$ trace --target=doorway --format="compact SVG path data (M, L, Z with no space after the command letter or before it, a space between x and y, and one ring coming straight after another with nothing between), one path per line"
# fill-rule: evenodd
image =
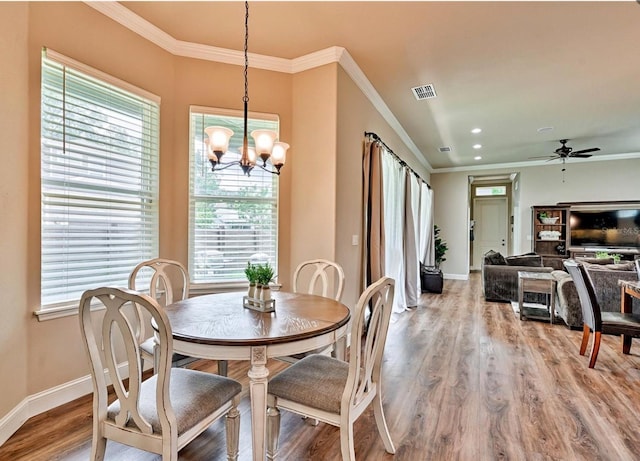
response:
M514 229L514 209L517 199L513 194L518 188L514 181L518 176L517 172L509 175L469 176L469 209L470 223L469 228L470 243L469 250L470 270L480 270L483 254L490 250L498 251L506 256L512 254Z

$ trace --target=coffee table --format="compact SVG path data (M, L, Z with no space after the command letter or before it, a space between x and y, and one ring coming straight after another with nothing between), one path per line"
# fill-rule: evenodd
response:
M534 319L549 320L553 325L555 314L555 302L556 280L549 272L540 272L518 271L518 276L519 290L518 294L519 312L520 320L529 319ZM547 308L527 307L524 303L524 292L542 293L548 296Z

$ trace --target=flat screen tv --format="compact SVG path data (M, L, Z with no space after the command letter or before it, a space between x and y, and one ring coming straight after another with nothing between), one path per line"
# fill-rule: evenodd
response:
M613 248L640 248L640 209L623 209L591 210L570 210L570 238L571 246Z

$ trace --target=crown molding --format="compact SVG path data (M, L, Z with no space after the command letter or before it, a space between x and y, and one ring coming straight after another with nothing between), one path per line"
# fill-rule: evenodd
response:
M432 167L406 132L400 123L370 82L366 76L345 48L340 57L340 64L346 72L374 106L391 127L395 131L417 160L426 168L429 173L433 171Z
M434 170L410 137L346 49L342 47L334 46L292 59L281 58L264 55L249 53L249 67L284 73L294 74L332 63L339 63L384 119L398 135L419 163L423 165L430 174ZM88 1L84 3L173 55L241 66L245 65L244 52L178 40L136 14L116 1Z
M441 168L437 168L432 171L433 174L459 172L478 171L500 169L509 169L526 167L543 166L554 166L546 160L537 160L535 161L515 162L496 164L491 164L455 167ZM640 159L640 151L633 153L629 153L605 155L594 156L587 158L571 158L571 164L580 163L596 162L607 161L614 161L634 159Z

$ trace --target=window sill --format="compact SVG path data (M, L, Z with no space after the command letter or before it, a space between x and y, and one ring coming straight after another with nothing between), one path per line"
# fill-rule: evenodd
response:
M36 317L37 317L38 321L46 321L71 316L78 315L79 311L79 303L66 303L68 304L57 305L53 307L43 308L42 307L38 310L33 312ZM104 307L96 306L91 306L92 311L104 310Z

